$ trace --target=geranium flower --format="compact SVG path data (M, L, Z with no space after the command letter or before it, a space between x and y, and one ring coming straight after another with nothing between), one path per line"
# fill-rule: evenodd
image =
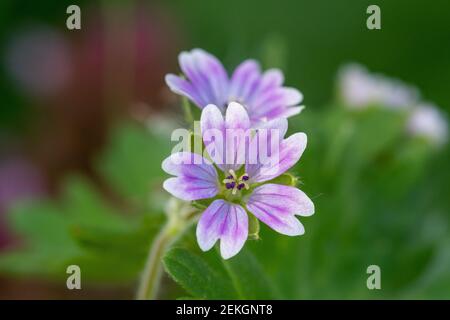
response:
M175 153L163 161L162 167L164 171L174 176L164 182L164 189L176 197L188 201L207 199L211 201L199 220L196 232L198 244L203 251L210 250L220 238L220 251L223 258L227 259L237 254L243 246L248 236L249 221L248 214L252 215L279 233L291 236L302 235L305 229L295 215L308 216L314 214L314 205L304 192L294 187L270 182L285 172L297 163L306 147L307 139L305 133L296 133L284 139L287 128L287 119L279 119L268 124L265 129L271 129L269 134L260 128L249 137L246 133L251 127L251 121L245 108L237 103L229 103L224 116L216 105L208 105L203 109L200 122L203 139L207 153L205 157L199 154L187 152ZM243 150L256 150L259 159L260 153L275 141L279 146L268 153L268 161L251 162L251 153L242 156ZM211 139L211 132L219 132L223 134L223 139ZM229 143L232 135L234 143Z
M448 126L446 118L439 110L437 107L431 104L422 104L413 110L408 120L407 127L409 133L413 136L419 136L424 137L430 141L433 144L437 146L442 146L448 141Z
M341 97L349 108L362 109L369 107L371 105L377 105L391 109L406 109L410 108L416 104L419 98L418 89L406 84L399 80L390 78L382 75L370 73L365 67L357 64L350 64L341 68L338 78L339 92Z
M299 113L303 107L298 105L303 99L302 94L296 89L282 86L284 79L282 72L277 69L272 69L262 73L259 64L253 60L246 60L237 67L230 78L220 61L214 56L200 49L195 49L189 52L182 52L179 56L179 63L185 78L170 74L166 75L166 82L172 91L186 97L202 109L210 104L215 104L223 113L230 102L237 102L245 107L249 115L252 125L282 117L287 118Z

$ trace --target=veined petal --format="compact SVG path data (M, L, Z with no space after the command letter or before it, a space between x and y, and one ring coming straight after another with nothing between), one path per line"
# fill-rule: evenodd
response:
M271 132L271 130L277 130L279 139L283 139L287 131L288 127L288 122L286 118L278 118L269 121L263 122L258 123L256 127L259 131L259 129L268 130L268 132Z
M252 60L246 60L239 65L235 70L232 75L230 83L228 99L230 102L234 101L246 104L252 94L258 86L261 77L260 66L256 61Z
M213 105L209 105L202 111L201 120L200 119L202 135L206 150L215 163L226 173L229 169L238 170L245 162L245 141L250 140L250 121L247 113L244 107L237 103L233 102L227 107L225 120L219 109Z
M225 121L223 116L221 112L217 106L211 104L206 106L203 110L201 115L200 122L203 141L205 145L205 148L213 161L218 167L224 170L226 161L225 156Z
M196 231L197 239L200 248L204 251L210 250L219 238L221 242L220 245L221 254L224 259L230 258L238 253L242 248L248 236L248 219L247 214L241 206L222 200L215 200L203 213L198 223Z
M199 95L201 96L203 103L215 103L213 93L208 81L202 74L198 66L194 56L191 52L181 52L179 55L179 64L182 71L192 85L194 87L195 87ZM200 106L204 108L204 105Z
M256 118L263 118L272 119L280 114L290 106L294 106L298 104L303 100L303 96L297 89L285 87L278 87L269 89L264 92L262 92L254 102L252 106L252 116Z
M304 106L291 106L287 107L283 106L278 106L273 108L272 108L268 111L262 115L254 115L254 118L252 118L252 123L257 123L263 121L267 121L268 119L287 118L299 114L304 108Z
M247 112L244 107L240 104L235 102L231 102L228 106L225 117L226 125L226 129L241 129L248 130L250 127L250 121Z
M210 204L207 209L203 212L197 225L196 231L197 241L201 250L206 251L210 250L221 236L221 232L224 224L227 218L229 207L228 203L223 200L216 200Z
M190 177L174 177L166 179L163 184L163 188L172 195L182 200L189 201L211 198L218 194L218 190L217 183L213 184L207 181Z
M173 154L164 160L162 164L163 171L175 176L164 181L163 188L171 194L176 197L187 201L210 198L215 196L219 190L218 176L215 168L208 160L197 154L186 152L182 152Z
M278 69L269 69L263 73L258 93L261 93L271 88L278 87L282 85L284 81L284 77L282 71Z
M294 216L288 216L278 217L274 215L269 211L264 210L257 204L253 204L249 207L247 206L248 210L252 213L261 221L267 225L274 230L281 234L292 236L296 236L303 235L305 231L303 226L299 220Z
M260 220L276 231L285 235L294 236L304 234L304 227L295 216L296 214L301 215L310 215L314 213L314 206L311 200L301 191L293 187L273 184L267 184L256 188L247 201L247 209L252 213Z
M303 106L291 106L293 107L284 108L278 115L278 117L281 117L288 118L295 115L299 114L305 107ZM270 117L272 116L270 115L269 115Z
M198 154L189 152L179 152L171 155L162 162L162 168L166 173L177 176L192 176L204 178L205 180L209 180L213 181L217 178L217 174L216 170L210 161Z
M291 186L268 183L258 187L250 195L248 203L257 203L271 212L279 216L292 215L309 216L314 214L314 204L306 194L299 189Z
M223 109L226 105L228 96L229 81L227 73L221 62L213 55L201 49L193 49L192 53L197 64L199 70L201 74L205 77L208 82L213 94L214 100L207 103L212 103L216 104L219 108Z
M199 107L204 107L208 104L215 104L220 107L224 107L227 91L228 93L228 77L224 68L217 58L203 50L199 49L195 49L189 52L182 52L179 56L179 63L182 70L189 80L194 88L196 88L198 94L202 99L203 104Z
M197 89L189 82L187 80L180 77L172 74L168 74L165 78L166 83L173 92L177 94L182 95L186 97L192 101L201 108L204 106L205 102L203 98L197 93Z
M234 204L230 204L229 211L227 216L227 220L222 231L221 241L220 245L221 255L224 259L228 259L232 257L238 253L242 248L246 241L248 236L248 218L247 214L243 208L239 205Z
M250 121L247 113L244 107L240 104L235 102L231 102L226 109L225 121L226 135L224 140L226 145L226 161L225 170L234 169L232 170L237 170L245 163L246 141L247 143L251 140L250 131Z
M246 165L246 172L249 174L251 183L267 181L277 177L285 172L298 162L306 147L307 141L307 136L303 133L296 133L285 139L279 144L278 152L272 153L270 154L259 145L258 146L258 164L248 163Z
M278 69L269 69L261 75L258 85L255 89L252 95L248 98L247 103L248 104L247 108L251 109L251 111L254 111L255 105L255 101L259 100L260 96L266 96L266 95L282 85L284 78L283 73Z

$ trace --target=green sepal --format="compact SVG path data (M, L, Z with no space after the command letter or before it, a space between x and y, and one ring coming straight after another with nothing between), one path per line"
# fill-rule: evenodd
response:
M191 202L191 205L196 208L201 210L205 210L212 202L213 199L202 199L200 200L196 200Z
M254 215L249 213L248 215L249 221L249 228L248 239L251 240L258 240L260 239L259 234L260 228L259 221Z
M297 186L299 179L295 176L290 173L287 172L283 174L267 182L267 183L280 184L280 185L293 186L293 187Z

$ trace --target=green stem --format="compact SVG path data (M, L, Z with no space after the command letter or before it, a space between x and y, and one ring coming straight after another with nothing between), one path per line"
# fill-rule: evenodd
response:
M191 206L187 206L173 199L168 213L169 218L167 222L158 234L153 241L148 254L146 264L141 277L136 297L139 300L152 300L156 299L162 276L162 259L165 253L172 243L189 227L191 222L195 220L195 216Z
M183 97L182 100L182 105L184 116L184 118L189 127L192 127L194 120L194 115L193 117L191 106L187 98Z
M166 249L171 241L171 237L167 231L167 227L164 227L154 240L150 250L148 256L145 268L142 277L138 291L137 296L137 300L145 300L149 299L151 300L155 299L158 291L162 272L161 260Z

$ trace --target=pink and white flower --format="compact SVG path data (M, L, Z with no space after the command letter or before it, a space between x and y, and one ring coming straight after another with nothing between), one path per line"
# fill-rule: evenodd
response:
M307 195L295 187L270 182L285 172L298 162L306 147L308 137L303 133L296 133L284 139L287 128L287 119L279 119L266 124L280 133L276 135L268 135L269 142L256 130L249 140L245 140L247 136L240 135L251 129L252 122L246 109L238 103L230 103L222 116L221 108L211 104L203 109L201 117L201 129L207 155L203 156L199 154L188 152L175 153L163 161L162 169L173 176L164 182L163 188L174 196L186 201L209 199L208 206L199 219L196 233L199 246L204 251L210 250L219 239L222 258L227 259L237 254L243 246L249 234L249 215L253 215L279 233L291 236L301 235L306 231L296 216L311 216L314 212L314 205ZM242 164L239 160L242 149L255 148L258 152L274 139L280 144L269 156L278 160L261 163L249 163L249 159L246 155ZM220 132L231 131L238 135L237 143L228 145L224 133L225 148L207 138L209 130L215 130ZM217 153L211 156L213 150ZM223 153L217 151L222 149Z
M376 105L390 109L400 109L402 110L410 108L417 103L419 96L418 89L406 84L399 80L391 78L378 74L371 73L364 67L355 63L343 66L338 75L339 94L346 106L353 109L364 109L372 105Z
M248 113L252 125L279 118L287 118L299 113L304 108L298 105L303 99L302 94L296 89L282 86L284 81L283 73L277 69L271 69L263 73L258 63L253 60L246 60L237 67L230 77L221 63L215 56L201 49L194 49L189 52L182 52L179 56L179 63L183 73L186 78L170 74L166 76L166 82L172 91L186 97L202 109L211 104L215 104L223 113L230 102L237 102L244 106Z
M437 146L441 146L447 142L448 138L448 125L445 116L440 112L438 108L430 104L422 104L413 110L408 120L407 128L409 133L413 136L418 136L426 138L433 144Z

